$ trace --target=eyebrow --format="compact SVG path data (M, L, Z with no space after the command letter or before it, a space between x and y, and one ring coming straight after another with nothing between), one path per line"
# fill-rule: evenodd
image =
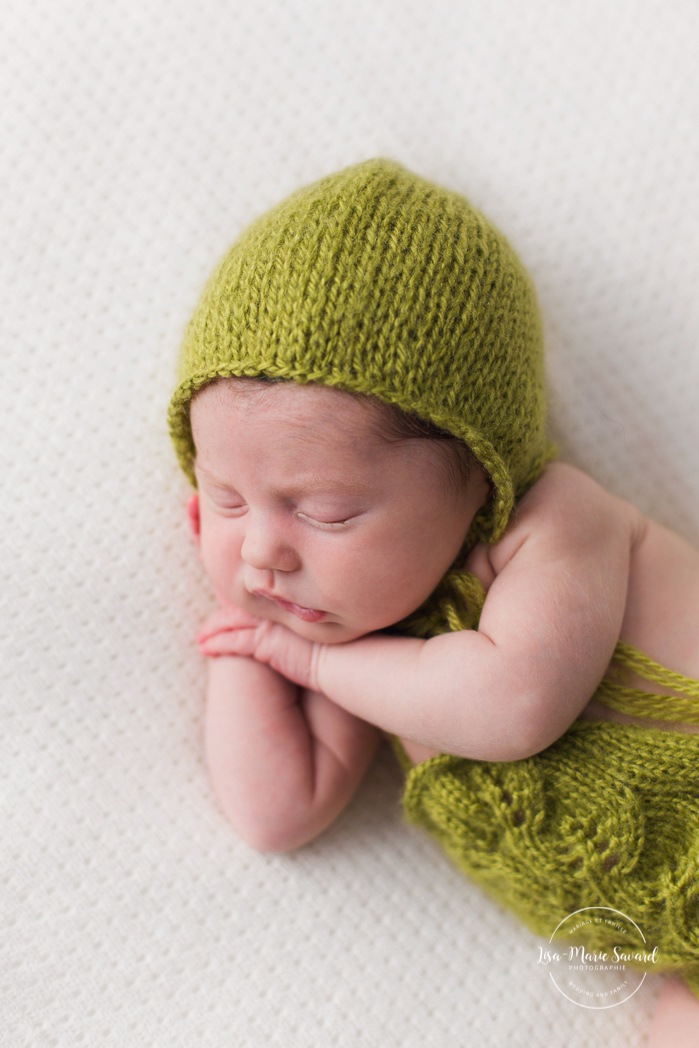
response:
M234 490L230 484L224 481L219 478L209 470L199 464L195 458L194 467L194 472L202 475L206 479L216 486L222 488L229 490Z
M327 485L319 486L308 485L305 487L300 485L274 489L274 495L284 498L290 498L297 497L300 493L326 497L334 495L346 497L360 494L356 484L346 483L343 477L339 476L331 479ZM231 484L219 478L211 471L205 467L198 464L195 459L195 471L202 475L204 479L219 489L227 491L238 491Z

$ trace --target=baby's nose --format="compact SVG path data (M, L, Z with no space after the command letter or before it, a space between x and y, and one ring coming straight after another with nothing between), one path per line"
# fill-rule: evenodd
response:
M241 556L245 563L258 570L270 570L289 571L296 570L300 564L298 554L284 532L284 528L269 516L262 516L255 518L252 514L248 514L244 538L241 549Z

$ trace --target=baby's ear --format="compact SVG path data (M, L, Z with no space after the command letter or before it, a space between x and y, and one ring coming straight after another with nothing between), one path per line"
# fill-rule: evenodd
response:
M199 495L195 493L190 498L187 505L187 510L190 526L197 545L200 545L200 518Z

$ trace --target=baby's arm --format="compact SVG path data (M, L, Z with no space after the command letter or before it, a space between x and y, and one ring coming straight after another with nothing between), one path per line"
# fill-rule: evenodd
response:
M478 630L440 635L427 641L376 634L342 645L312 645L277 624L263 623L254 631L240 631L237 650L275 666L281 673L322 692L345 709L379 727L435 749L483 760L515 760L546 748L566 730L588 702L607 667L619 635L625 607L631 551L641 516L572 466L551 465L521 503L516 519L502 541L489 554L495 577L489 589Z
M430 747L476 759L517 760L540 751L560 737L586 705L605 672L619 636L625 608L631 552L641 515L572 466L552 465L525 498L507 535L489 554L495 577L487 595L478 630L446 634L425 641L372 636L345 647L321 647L316 652L314 684L343 706L385 728Z
M296 848L317 835L338 816L354 794L375 752L379 737L377 730L315 692L293 684L266 665L246 657L224 656L209 660L205 730L206 760L214 789L225 814L244 839L260 850L283 851Z
M478 630L441 635L425 641L372 636L345 648L321 647L316 652L314 684L343 706L385 728L430 747L476 759L507 760L523 758L541 750L560 737L586 705L605 672L619 636L625 608L631 553L641 515L572 466L552 465L525 498L509 533L489 554L495 577L487 595Z

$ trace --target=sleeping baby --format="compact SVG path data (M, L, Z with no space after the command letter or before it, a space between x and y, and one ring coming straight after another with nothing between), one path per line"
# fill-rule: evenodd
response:
M249 227L215 270L186 333L168 421L180 462L196 489L189 502L189 519L219 605L199 633L200 649L207 656L206 755L215 793L235 829L256 848L281 851L298 848L338 817L357 789L384 733L390 737L406 775L404 806L407 817L433 834L460 868L547 938L564 916L587 906L608 906L630 915L658 950L653 969L677 973L663 987L651 1037L659 1045L699 1028L699 738L699 552L574 467L557 461L547 436L541 324L532 283L506 239L467 200L385 159L352 166L297 192ZM589 932L591 949L608 947L613 933L597 927Z

